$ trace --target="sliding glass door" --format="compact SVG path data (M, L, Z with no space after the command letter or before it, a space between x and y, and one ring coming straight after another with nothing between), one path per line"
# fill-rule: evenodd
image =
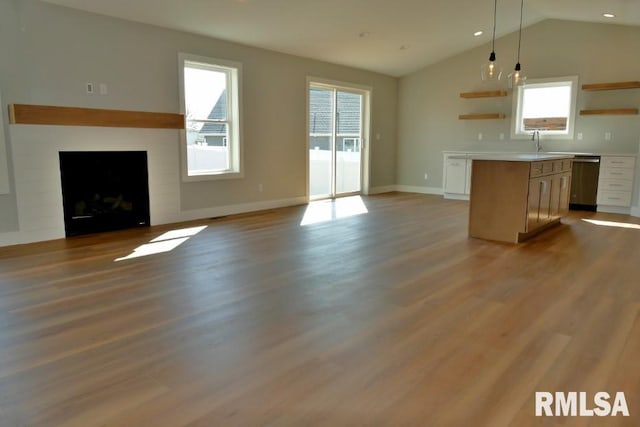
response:
M329 198L360 193L362 185L363 114L364 108L364 97L363 93L325 85L317 85L311 84L309 95L309 193L311 199Z

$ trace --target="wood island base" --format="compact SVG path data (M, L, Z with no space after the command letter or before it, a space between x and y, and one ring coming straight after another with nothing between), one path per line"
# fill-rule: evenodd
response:
M508 156L498 156L491 158L484 156L474 157L472 170L469 219L469 236L482 239L515 243L519 243L552 226L559 224L562 217L568 212L572 163L572 156L543 154L519 154Z

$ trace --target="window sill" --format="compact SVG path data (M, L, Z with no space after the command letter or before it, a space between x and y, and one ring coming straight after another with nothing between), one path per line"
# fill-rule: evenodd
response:
M218 180L239 179L244 177L243 172L223 171L225 172L213 172L205 174L191 175L183 175L182 180L184 182L189 182L212 181Z

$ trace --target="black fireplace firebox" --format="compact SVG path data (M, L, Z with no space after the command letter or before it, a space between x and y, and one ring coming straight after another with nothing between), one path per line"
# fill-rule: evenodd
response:
M147 153L143 151L89 151L85 152L59 152L65 225L66 236L72 236L137 227L150 226L150 220Z

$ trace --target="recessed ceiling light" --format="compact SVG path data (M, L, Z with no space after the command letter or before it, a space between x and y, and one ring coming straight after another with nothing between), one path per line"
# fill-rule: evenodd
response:
M401 45L399 49L402 50L407 50L408 48L408 46L406 45Z
M370 35L370 32L365 32L367 31L359 33L359 37L362 38L364 38Z
M603 16L607 18L614 18L615 16L615 14L609 13L604 13Z
M483 34L483 31L479 30L481 31L477 31L472 34L476 37L477 37Z

